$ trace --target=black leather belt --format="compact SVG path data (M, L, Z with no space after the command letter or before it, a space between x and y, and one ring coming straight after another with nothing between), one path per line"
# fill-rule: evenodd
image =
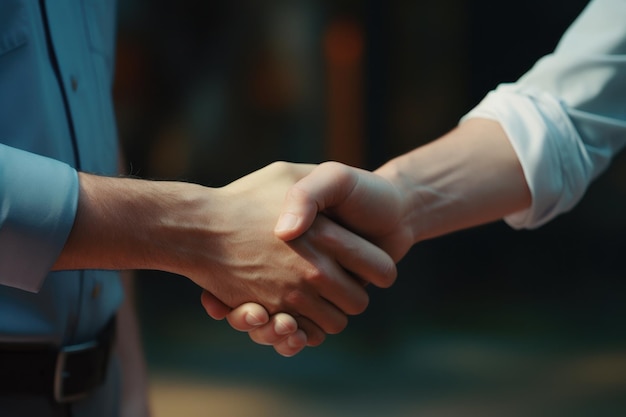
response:
M10 343L0 344L0 393L48 396L58 403L69 403L85 397L95 388L103 383L106 375L110 355L114 342L116 330L115 319L112 319L96 339L90 342L62 347L60 350L43 345L15 344Z

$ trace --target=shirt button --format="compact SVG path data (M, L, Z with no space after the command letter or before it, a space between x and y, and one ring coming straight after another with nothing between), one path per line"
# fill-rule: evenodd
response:
M78 81L76 77L72 75L70 79L71 87L74 92L77 91L78 85Z
M100 283L96 283L93 288L91 294L92 299L97 299L99 296L101 292L101 285Z

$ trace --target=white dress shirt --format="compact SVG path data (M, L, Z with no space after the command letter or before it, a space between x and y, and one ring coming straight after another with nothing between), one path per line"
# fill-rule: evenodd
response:
M592 0L563 36L554 52L540 59L531 70L514 83L501 85L487 95L482 102L462 119L478 117L499 121L508 136L519 159L532 195L531 208L506 217L505 221L514 228L534 228L546 223L558 215L571 209L581 199L590 183L607 168L612 158L626 143L626 0Z

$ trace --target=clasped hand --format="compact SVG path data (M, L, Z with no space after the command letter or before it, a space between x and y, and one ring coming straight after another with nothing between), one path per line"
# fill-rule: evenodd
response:
M297 354L305 345L318 346L328 333L339 333L347 324L347 316L361 313L368 305L368 296L362 284L367 283L386 288L394 282L396 275L395 262L407 253L412 241L407 228L402 225L404 200L398 189L380 175L334 163L326 163L316 166L282 163L270 165L221 189L223 201L231 207L222 221L225 239L221 239L223 247L217 253L225 254L222 264L224 274L239 278L240 286L225 288L206 286L201 301L209 315L216 319L227 318L233 328L248 332L256 343L273 345L277 352L285 356Z

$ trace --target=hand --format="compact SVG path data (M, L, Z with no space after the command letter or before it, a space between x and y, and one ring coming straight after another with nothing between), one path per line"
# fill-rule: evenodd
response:
M285 357L291 357L303 350L306 345L312 346L319 345L325 339L325 334L315 326L309 329L310 337L302 330L298 328L298 322L290 315L283 313L278 313L270 317L263 307L254 303L246 303L234 309L229 308L205 290L202 294L201 301L208 315L217 320L227 319L232 328L243 332L247 332L252 340L258 344L265 345L273 345L276 352Z
M361 235L384 250L397 262L407 253L414 241L411 226L405 222L410 206L404 194L391 182L380 175L334 162L326 162L316 167L313 171L290 188L285 199L280 217L275 229L275 235L286 241L296 238L310 228L319 212L323 213L352 231ZM350 243L339 241L338 245Z
M259 303L271 313L285 312L295 316L299 326L307 333L310 345L322 342L311 338L316 325L326 333L337 333L345 328L348 315L362 313L368 302L368 297L359 280L383 287L391 286L396 274L395 265L388 255L372 244L323 217L314 220L308 233L287 243L276 238L271 231L287 189L311 170L310 166L282 163L275 163L228 185L220 190L214 201L218 206L210 220L212 229L219 236L205 255L208 259L198 264L198 268L185 274L230 308L249 302ZM202 277L208 272L214 273L209 277Z
M398 261L412 244L412 236L408 228L404 228L401 222L404 202L401 193L392 183L375 174L332 162L320 165L290 189L285 200L281 217L275 231L278 236L286 240L294 239L304 233L313 223L319 212L324 212L348 227L368 237L385 249ZM302 340L301 335L288 332L287 328L295 323L293 318L287 315L273 316L271 322L267 313L261 306L249 303L232 310L211 295L205 292L202 298L203 305L209 315L216 319L227 317L232 327L242 331L248 331L252 339L261 344L273 344L276 351L285 356L293 356L302 349L306 340Z

